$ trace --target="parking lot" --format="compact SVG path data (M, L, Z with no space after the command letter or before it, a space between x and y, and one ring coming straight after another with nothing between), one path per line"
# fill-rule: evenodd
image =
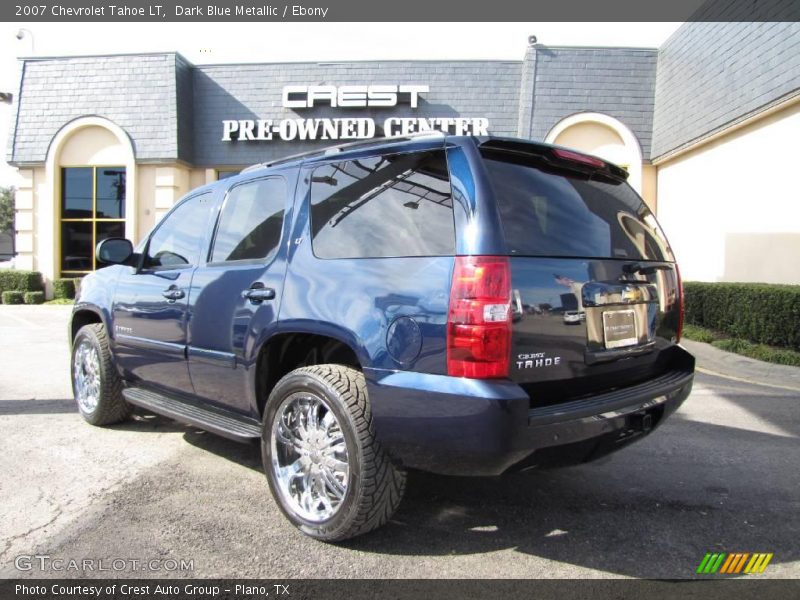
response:
M448 478L412 472L406 498L392 522L377 532L341 545L326 545L306 538L288 524L270 498L257 447L240 445L158 417L142 415L122 425L100 430L82 422L70 397L66 332L69 306L1 306L0 311L0 498L3 508L0 577L93 576L95 572L19 571L17 557L38 554L67 559L191 560L192 569L150 573L125 569L132 576L338 578L650 577L691 578L706 552L772 552L775 557L761 577L800 577L800 392L773 380L769 386L698 372L693 394L678 413L652 436L599 463L555 471L532 472L494 479Z

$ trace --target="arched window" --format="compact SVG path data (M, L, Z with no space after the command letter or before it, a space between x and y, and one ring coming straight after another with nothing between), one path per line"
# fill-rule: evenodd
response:
M65 125L54 137L48 152L47 175L53 185L52 238L52 267L42 264L42 271L51 276L78 276L98 268L94 255L97 242L110 237L133 237L135 213L135 159L132 145L126 133L115 124L101 117L82 117ZM40 252L40 261L44 262L47 251ZM41 231L46 231L48 223L41 222Z

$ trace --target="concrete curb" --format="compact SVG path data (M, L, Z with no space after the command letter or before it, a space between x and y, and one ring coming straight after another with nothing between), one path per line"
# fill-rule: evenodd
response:
M774 364L764 362L721 350L705 343L684 339L680 344L696 357L698 370L716 374L736 380L785 389L795 390L800 394L800 367Z

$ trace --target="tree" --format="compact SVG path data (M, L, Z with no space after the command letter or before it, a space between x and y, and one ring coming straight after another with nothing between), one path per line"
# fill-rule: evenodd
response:
M0 232L13 232L14 228L14 221L15 189L12 187L0 187Z

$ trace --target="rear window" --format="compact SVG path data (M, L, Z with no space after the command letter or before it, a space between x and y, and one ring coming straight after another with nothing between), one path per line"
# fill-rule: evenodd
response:
M453 255L455 251L454 217L448 169L443 151L371 157L321 166L313 170L311 186L311 221L312 245L315 255L321 258L361 258Z
M490 157L484 154L484 161L499 208L509 253L517 255L563 257L609 258L664 261L671 261L672 257L666 241L652 213L627 183L592 179L585 175L563 170L542 170L534 163L506 160L493 152Z

